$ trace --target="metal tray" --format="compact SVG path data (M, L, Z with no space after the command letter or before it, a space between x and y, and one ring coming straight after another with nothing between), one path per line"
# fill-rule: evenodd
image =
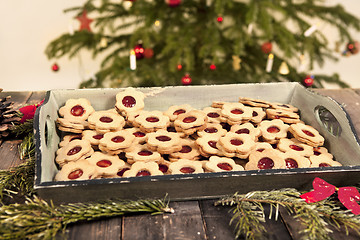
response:
M56 203L92 201L113 198L130 199L163 197L167 194L171 200L203 199L219 197L237 192L243 193L255 190L267 190L291 187L301 190L310 189L312 180L317 176L338 186L356 183L360 181L360 148L358 138L348 115L338 103L329 97L325 97L308 90L296 83L268 83L264 84L240 84L196 86L182 86L158 88L137 88L146 94L145 103L145 110L166 110L169 106L187 103L198 109L211 105L213 100L237 102L239 96L261 99L274 102L289 103L299 108L301 112L301 119L306 123L316 128L325 139L325 146L343 166L339 167L291 169L258 170L235 172L191 174L182 175L147 176L141 177L104 179L77 181L52 181L58 170L54 161L60 138L60 133L56 128L55 121L58 117L58 109L70 98L88 98L96 110L101 110L113 108L115 104L115 95L124 89L91 89L69 90L52 90L47 92L44 103L37 111L35 116L36 168L34 188L42 198L52 200Z

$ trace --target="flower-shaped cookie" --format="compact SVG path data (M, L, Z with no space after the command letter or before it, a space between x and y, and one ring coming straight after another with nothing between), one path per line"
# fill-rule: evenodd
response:
M300 168L306 168L310 167L311 162L310 161L308 158L301 156L298 154L297 153L288 151L288 152L281 153L281 155L285 161L285 166L287 169Z
M171 163L169 167L169 170L171 174L182 174L199 173L203 173L204 171L202 167L202 163L199 161L194 161L185 159L181 159L179 160Z
M297 113L280 109L266 109L266 114L268 119L279 119L286 123L290 124L297 123L301 122L300 117Z
M321 155L317 156L313 155L309 157L311 164L310 168L311 167L327 167L338 166L342 166L341 162L335 161L331 158L325 155Z
M111 111L95 111L95 112L91 114L88 118L89 128L93 129L100 133L105 133L111 131L117 131L121 130L124 126L125 125L125 121L123 117L118 114Z
M58 118L56 121L56 123L58 127L58 129L64 132L68 132L78 134L88 127L88 122L86 121L62 118Z
M100 145L100 140L103 138L104 134L96 132L95 130L86 130L82 132L82 138L90 141L91 144L93 148L98 148L99 143Z
M291 132L296 139L311 146L316 147L322 146L324 143L324 139L319 133L316 129L311 126L303 124L304 123L296 123L298 124L294 124L290 125L289 131Z
M323 147L315 147L313 148L314 154L314 155L318 156L323 155L327 156L328 158L333 159L333 155L330 153L329 153L327 148Z
M265 150L266 149L273 149L272 145L270 143L264 142L255 142L255 146L253 150L251 151L257 151L261 152Z
M65 135L59 143L59 147L63 147L67 145L70 142L74 140L80 140L82 139L82 135L80 134L67 134L69 135Z
M141 144L145 143L147 139L147 133L144 132L139 129L139 128L134 127L132 128L127 128L123 130L128 131L135 136L135 140L134 142Z
M97 172L95 167L88 163L88 161L84 159L74 162L70 162L65 164L60 171L56 174L55 179L55 181L61 181L80 180L86 180L93 179L97 177Z
M163 171L163 174L170 174L169 169L169 165L170 167L171 162L167 161L163 159L159 159L161 160L157 161L158 167L159 165L159 169L162 173Z
M59 111L59 115L64 118L70 120L70 119L78 121L85 121L88 117L91 114L95 111L90 102L90 101L84 98L81 98L77 99L68 99L65 104L65 105L60 108Z
M253 151L249 156L249 161L245 166L245 170L257 170L270 169L274 169L285 168L286 164L284 159L282 158L277 150L271 149L265 149L265 150L261 152L257 151Z
M266 108L270 107L270 102L263 100L257 99L246 97L239 97L239 102L245 105L249 106L262 108Z
M245 122L249 121L252 117L252 112L251 107L246 106L241 103L225 103L222 108L221 113L221 115L222 121L226 122L231 125L244 123Z
M294 106L290 104L280 103L272 102L271 104L270 102L270 107L275 109L286 110L284 111L298 112L298 108L297 108Z
M227 132L222 126L220 123L207 123L205 128L201 131L199 131L198 130L197 135L201 137L209 134L212 135L217 135L224 136Z
M255 147L255 143L254 138L247 134L238 134L233 132L229 132L224 136L219 138L218 145L217 145L219 150L221 150L222 154L226 156L227 157L234 157L243 158L241 159L247 158L250 153L254 148Z
M251 108L253 112L252 113L252 119L251 117L250 121L255 124L259 124L266 116L266 113L262 108L258 107L254 107L252 108Z
M207 162L203 165L206 170L210 172L217 172L236 171L241 171L245 169L240 165L236 164L234 160L230 158L225 157L211 156Z
M61 166L66 163L68 162L77 161L81 159L85 158L91 155L94 151L91 146L90 142L87 140L74 140L70 142L65 146L60 148L56 151L57 157L56 155L55 161Z
M289 126L279 119L274 119L276 120L265 120L260 123L259 126L263 139L271 144L277 143L281 138L285 138L287 137L287 133Z
M138 91L133 88L126 88L124 91L120 92L116 95L116 102L115 107L117 111L125 116L130 112L138 111L143 109L144 107L144 100L145 96L143 92Z
M140 162L159 161L161 158L161 157L160 153L151 151L146 145L137 145L133 147L132 146L131 151L126 152L125 155L128 160L129 164L130 163L141 161Z
M123 177L135 177L146 176L163 175L163 172L159 170L159 165L155 162L134 162L136 163L132 164L131 169L125 172L124 171Z
M186 135L190 135L196 132L196 131L200 131L204 129L206 127L207 119L208 119L205 113L199 110L192 110L188 112L179 116L174 122L174 124L176 131L180 132L184 132Z
M277 146L280 151L285 152L289 152L287 151L293 152L301 156L309 157L309 156L313 155L313 147L310 146L301 142L300 142L294 138L290 139L285 138L281 139L280 140Z
M221 108L207 107L202 110L205 113L208 118L208 122L211 123L220 123L221 121Z
M230 132L233 132L237 134L246 134L250 136L256 141L261 134L261 132L259 128L257 128L252 124L248 122L247 123L234 125L231 126Z
M141 131L143 131L147 133L152 132L154 132L160 129L165 129L170 125L170 121L168 116L164 115L161 111L143 111L139 113L139 115L134 120L134 125L139 127Z
M122 160L116 155L111 155L100 152L94 152L90 157L86 159L91 165L95 166L96 169L99 175L104 176L109 176L117 174L117 173L125 164L126 163Z
M165 115L169 117L170 121L175 121L179 116L180 115L188 112L192 110L193 110L193 106L192 108L189 104L184 104L182 105L174 105L169 107L167 111L164 112Z
M124 130L119 130L121 131L113 132L109 132L105 133L103 138L101 139L100 140L99 149L104 152L115 155L125 151L133 145L131 144L135 141L135 136L128 131Z
M155 132L149 133L147 135L147 145L150 150L159 152L161 154L170 154L174 152L180 151L182 147L180 144L180 136L176 133L169 132L166 130L162 130L162 129Z
M219 135L206 135L202 137L200 137L195 141L199 148L199 151L203 157L209 157L213 155L223 156L223 154L219 148L218 147L218 142L221 136Z
M181 139L179 144L181 147L181 149L177 152L171 153L169 156L169 160L173 162L173 161L177 161L180 159L197 160L201 157L200 156L199 148L195 142L195 140L188 138L183 138L185 139Z

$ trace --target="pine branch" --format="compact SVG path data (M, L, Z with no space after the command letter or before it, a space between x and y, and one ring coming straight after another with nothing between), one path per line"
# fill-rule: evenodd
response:
M136 213L149 213L153 214L172 213L173 209L169 208L167 200L149 200L127 201L108 201L93 203L77 203L57 206L35 197L33 199L29 199L23 204L15 204L2 206L0 209L0 239L54 239L59 232L64 234L68 224L86 220L89 221L104 218L119 216Z
M302 223L305 229L300 232L305 234L305 238L310 240L331 239L329 235L332 232L329 228L330 225L339 230L343 226L346 230L351 229L355 231L360 235L360 217L352 214L347 211L341 210L336 200L325 200L317 203L309 204L299 197L300 193L295 189L282 189L270 191L256 191L245 194L234 194L233 196L217 201L214 205L233 206L233 217L230 224L236 221L236 238L245 233L247 239L261 239L261 235L266 229L258 227L260 220L265 219L262 204L269 204L271 209L276 209L275 214L271 210L269 218L273 215L278 216L279 206L285 207L291 213Z

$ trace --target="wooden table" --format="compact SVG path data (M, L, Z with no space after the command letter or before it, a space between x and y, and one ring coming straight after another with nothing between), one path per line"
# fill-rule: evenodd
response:
M153 216L147 215L139 215L123 217L118 217L97 221L74 224L68 227L67 234L67 239L80 239L93 240L117 239L134 240L139 239L143 240L172 239L177 240L184 239L188 240L193 239L234 239L234 225L229 225L230 220L232 215L227 207L214 207L215 200L202 200L198 201L171 202L170 205L176 213ZM267 219L265 226L267 230L266 239L300 239L301 237L298 232L302 226L282 208L280 217L278 221ZM317 89L321 94L330 96L343 105L350 115L358 135L360 134L360 89L347 89L335 90ZM7 169L20 163L17 146L21 140L10 139L1 143L0 150L0 169ZM25 104L32 104L37 103L46 96L43 90L42 92L4 92L0 93L0 98L11 95L11 101L15 102L15 108L20 107ZM339 232L337 231L332 234L333 239L344 239L351 240L360 238L354 233L350 231L350 236L346 236L345 231Z

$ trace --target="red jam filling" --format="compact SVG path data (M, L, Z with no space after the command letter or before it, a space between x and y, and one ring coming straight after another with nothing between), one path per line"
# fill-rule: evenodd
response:
M153 154L153 152L147 150L143 150L137 153L137 154L141 156L149 156Z
M180 170L180 172L185 173L191 173L195 172L195 169L194 169L190 167L182 167Z
M302 130L302 132L303 132L307 135L311 137L315 137L315 135L311 132L307 130Z
M243 114L243 111L240 109L234 109L230 111L232 114Z
M113 119L109 117L104 116L99 119L99 120L104 123L109 123L113 122Z
M74 116L81 116L85 113L85 109L80 105L76 105L72 107L70 112L72 112L70 113Z
M186 123L190 123L195 122L197 118L192 116L188 117L187 117L183 119L183 122Z
M134 107L136 105L136 101L134 97L130 96L126 96L122 99L122 103L125 107L130 108Z
M114 137L110 140L116 143L120 143L124 141L126 139L124 137L120 136L116 136Z
M291 158L286 158L288 159L285 159L286 164L286 168L289 169L294 168L298 168L298 164L297 161Z
M267 132L272 133L276 133L280 132L280 129L279 128L275 126L272 126L268 128L267 131Z
M218 113L214 112L211 112L207 114L208 117L213 118L218 118L220 115Z
M94 135L93 138L97 140L99 140L103 138L103 134L96 134L98 135Z
M262 148L259 148L261 149L258 149L255 151L262 152L266 149Z
M117 173L118 176L122 177L125 171L126 172L128 170L130 170L130 168L124 168L122 169L118 172Z
M67 155L70 156L76 154L81 151L82 147L81 146L77 146L73 148L68 151Z
M205 131L203 132L210 133L215 133L219 131L215 128L207 128L203 130Z
M183 145L181 150L178 152L183 153L188 153L192 151L192 148L191 147L187 145Z
M143 137L147 134L140 132L136 132L132 134L136 137Z
M258 162L257 167L260 169L272 169L274 166L274 162L271 158L265 157L263 158L261 158Z
M159 121L159 118L155 117L147 117L146 120L148 122L154 123Z
M294 150L297 151L302 151L305 149L301 147L302 146L294 145L290 145L289 147Z
M243 144L243 141L242 141L238 139L232 139L231 138L230 143L235 146L239 146Z
M173 115L178 115L182 114L186 112L184 109L179 109L175 111L174 111Z
M78 170L75 170L70 173L69 172L68 179L69 179L73 180L79 178L83 175L83 171L80 169L76 169Z
M318 167L330 167L332 166L327 163L322 163L318 165L320 166Z
M254 117L258 116L258 113L254 111L253 110L252 116Z
M227 163L218 163L217 166L218 167L223 170L227 171L231 171L233 169L231 165Z
M314 151L314 155L319 156L321 153L317 151Z
M217 142L215 141L208 141L208 145L213 148L216 149L217 149L217 145L216 147Z
M172 139L170 137L162 135L163 136L158 136L155 138L159 141L166 142L164 141L169 141Z
M250 130L245 128L241 129L240 129L235 132L235 133L240 134L249 134L250 132Z
M143 170L139 171L136 175L137 177L142 176L149 176L152 174L148 171L146 170Z
M108 167L112 165L112 162L108 160L101 160L97 162L96 165L100 167L104 168Z
M166 173L168 170L168 166L164 164L159 164L159 170L164 173Z

